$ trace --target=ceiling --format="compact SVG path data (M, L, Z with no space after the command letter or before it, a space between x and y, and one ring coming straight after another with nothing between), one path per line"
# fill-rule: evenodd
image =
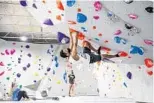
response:
M42 0L27 1L27 6L21 6L19 1L11 0L13 1L1 0L0 3L0 32L1 30L0 37L8 37L21 36L26 35L33 39L36 38L47 38L55 40L57 36L57 32L61 32L68 35L68 27L72 28L83 33L87 37L94 41L100 45L107 47L116 52L120 51L124 51L129 54L129 58L123 58L124 63L139 64L143 64L145 58L153 58L153 46L145 44L144 40L149 40L153 41L153 14L146 12L145 8L149 6L153 6L153 1L133 1L132 3L128 4L123 1L101 1L102 7L101 11L96 11L94 5L95 1L87 1L75 0L75 4L70 7L67 5L66 1L62 0L62 5L63 3L64 10L60 10L55 7L55 1L47 0ZM132 46L142 47L144 54L140 55L139 53L131 54L130 51ZM82 23L78 22L77 17L77 13L81 13L85 15L87 19L86 21ZM43 25L43 19L50 18L55 25ZM117 36L127 41L125 45L123 42L119 43L115 42L115 38ZM136 28L131 31L125 28L126 22ZM58 14L63 14L61 22L57 22L55 18ZM135 14L139 17L137 19L133 19L129 18L128 14ZM71 25L66 21L73 21L77 24ZM121 34L115 35L116 30L121 30ZM94 19L94 16L99 16L99 19ZM112 17L107 16L111 11ZM127 35L131 33L133 35ZM33 3L36 7L34 8ZM137 30L138 32L134 31Z

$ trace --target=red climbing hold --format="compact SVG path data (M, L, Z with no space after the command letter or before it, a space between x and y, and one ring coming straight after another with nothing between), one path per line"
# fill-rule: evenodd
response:
M148 75L151 75L149 76L153 75L153 71L147 71Z
M153 65L153 60L149 58L146 58L144 61L145 65L149 68L151 68Z
M101 49L105 51L111 51L111 49L106 47L102 47Z
M80 32L78 34L78 39L80 40L84 40L85 36Z
M122 51L118 53L120 54L118 55L121 57L125 57L129 55L126 53L127 52Z
M64 10L63 4L62 4L61 0L57 0L56 2L57 4L57 8L61 10Z

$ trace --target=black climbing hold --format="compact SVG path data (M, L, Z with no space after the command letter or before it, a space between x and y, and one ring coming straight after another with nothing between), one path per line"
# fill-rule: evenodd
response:
M153 13L153 7L146 7L145 10L149 13Z
M134 27L129 24L125 24L126 29L132 29Z
M125 3L129 4L133 2L133 0L124 0Z

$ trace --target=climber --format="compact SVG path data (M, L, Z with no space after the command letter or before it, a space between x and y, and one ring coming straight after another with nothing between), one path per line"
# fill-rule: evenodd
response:
M68 58L69 60L69 62L74 63L79 60L80 60L80 58L78 54L79 54L77 49L78 41L78 32L74 31L76 32L71 32L70 35L70 47L66 49L60 51L60 56L64 58ZM90 57L90 63L100 62L100 61L104 59L102 58L110 58L119 57L119 54L114 55L102 54L100 53L101 47L97 48L99 49L97 50L87 41L83 41L83 53L88 54ZM93 52L90 51L92 50L98 54L94 54Z
M11 88L11 94L10 94L12 97L12 101L20 101L21 99L25 100L29 100L29 98L26 91L22 91L21 89L17 87L16 79L15 78L13 83L12 81Z
M68 75L70 87L69 85L69 96L72 96L74 93L74 89L75 77L73 70L70 71L72 72Z

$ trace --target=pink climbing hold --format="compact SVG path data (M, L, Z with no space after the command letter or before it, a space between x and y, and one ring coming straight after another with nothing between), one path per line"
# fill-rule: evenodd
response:
M4 63L2 62L0 62L0 66L4 66Z
M6 55L3 53L1 53L1 55Z
M94 6L96 11L100 11L102 8L102 3L99 1L95 1Z
M11 53L12 56L15 52L15 49L12 49L10 53Z
M117 30L114 34L114 35L118 35L121 34L121 30Z
M135 14L128 14L129 18L133 19L137 19L139 17Z
M99 19L99 16L93 16L94 19L97 20Z
M2 76L5 72L4 71L0 73L0 76Z
M153 46L154 42L154 41L146 39L145 38L144 43L148 45Z
M6 49L5 51L6 55L9 55L9 51Z

